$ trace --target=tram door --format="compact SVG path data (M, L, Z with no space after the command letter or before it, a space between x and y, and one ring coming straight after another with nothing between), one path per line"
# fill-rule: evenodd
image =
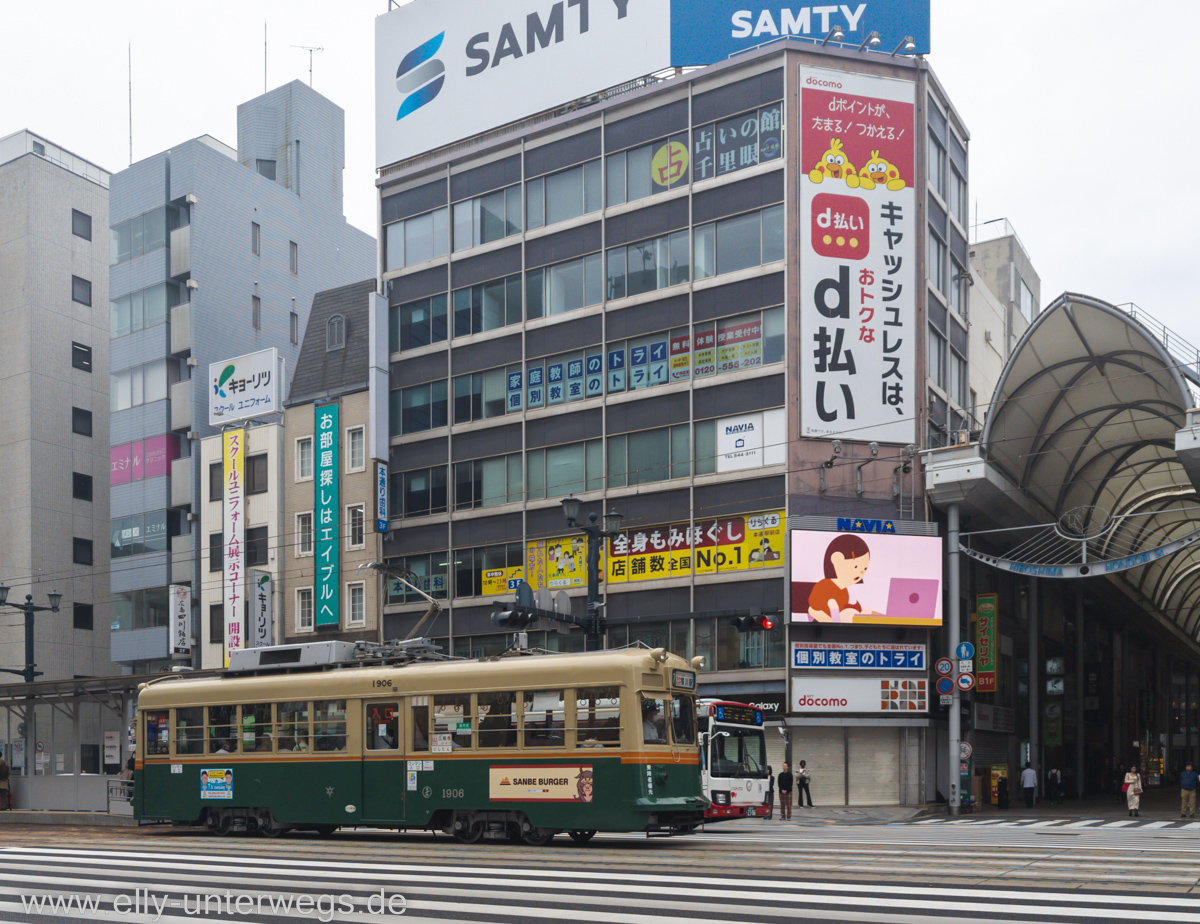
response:
M406 763L403 755L400 701L396 699L367 700L364 705L363 794L363 821L398 824L403 823L406 791Z

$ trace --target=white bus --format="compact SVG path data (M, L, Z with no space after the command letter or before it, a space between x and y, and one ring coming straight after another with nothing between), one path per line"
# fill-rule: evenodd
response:
M773 801L768 799L769 790L763 710L745 704L703 699L698 702L698 730L700 734L702 783L705 796L712 802L705 814L705 821L725 820L745 817L772 817Z

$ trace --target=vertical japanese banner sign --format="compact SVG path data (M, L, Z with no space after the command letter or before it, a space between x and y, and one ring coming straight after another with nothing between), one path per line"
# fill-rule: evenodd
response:
M223 432L224 511L223 520L224 563L223 586L223 609L225 624L224 666L229 667L230 652L244 647L244 507L244 452L245 430L236 429Z
M997 633L997 595L993 594L977 595L976 605L977 617L976 640L977 676L977 690L981 692L995 692L997 688L997 659L996 655Z
M191 655L191 588L187 585L179 585L171 584L169 590L171 617L172 657L185 658Z
M267 647L273 645L273 579L268 571L254 570L250 572L251 582L250 613L250 647L255 648Z
M802 136L800 314L801 429L805 437L837 436L891 443L914 443L920 382L916 378L917 300L915 167L914 83L803 66L800 70Z
M316 433L316 459L314 489L314 506L317 518L315 548L316 581L315 585L315 626L340 626L340 560L339 531L340 527L338 470L339 446L338 404L315 407L314 418Z

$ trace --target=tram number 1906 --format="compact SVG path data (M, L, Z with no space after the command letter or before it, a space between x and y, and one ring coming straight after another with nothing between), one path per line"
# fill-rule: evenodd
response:
M460 788L461 789L442 789L442 799L460 799L464 798L464 790Z
M391 679L376 679L372 681L372 687L377 688L391 688L393 684Z

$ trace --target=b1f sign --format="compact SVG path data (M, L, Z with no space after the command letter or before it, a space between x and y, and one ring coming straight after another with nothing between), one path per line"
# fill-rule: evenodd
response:
M668 67L670 59L670 5L664 0L453 0L414 0L376 18L376 164L384 166Z
M281 365L276 348L271 348L209 365L209 425L215 427L247 419L259 417L279 412Z
M898 47L906 54L927 54L930 49L930 0L859 0L845 4L818 2L747 3L742 0L671 0L671 66L708 65L773 40L789 37L821 41L836 27L843 30L843 44L858 47L874 31L880 34L879 50L889 52ZM903 48L906 38L911 38L915 47L907 51Z

